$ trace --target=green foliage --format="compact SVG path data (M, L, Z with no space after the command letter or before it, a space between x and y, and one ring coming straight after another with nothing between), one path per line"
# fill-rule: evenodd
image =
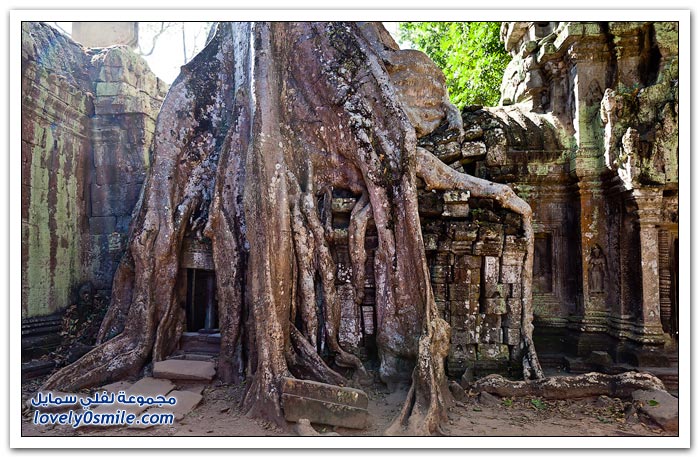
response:
M452 102L461 109L469 104L492 106L497 104L500 94L499 90L504 70L511 59L499 39L500 22L401 22L399 26L399 39L403 42L410 42L411 46L424 52L442 69L446 76L448 88Z
M531 404L538 410L542 410L546 409L546 405L545 402L540 399L539 399L536 398L531 400Z

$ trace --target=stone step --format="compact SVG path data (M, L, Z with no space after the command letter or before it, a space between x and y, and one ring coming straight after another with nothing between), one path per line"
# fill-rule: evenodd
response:
M174 359L155 362L153 369L153 376L160 379L181 380L191 380L204 381L208 382L212 380L216 372L214 363L209 361L184 360Z
M209 361L215 361L216 356L212 354L202 353L196 353L184 352L180 350L167 357L167 359L186 360Z
M183 353L201 354L213 356L218 355L220 351L220 347L221 337L220 333L210 334L206 334L195 332L184 332L181 337L180 342L180 348Z
M357 429L363 429L368 426L369 416L367 409L368 403L368 398L365 391L316 382L283 377L282 384L282 406L286 420L296 422L301 419L308 419L310 422Z

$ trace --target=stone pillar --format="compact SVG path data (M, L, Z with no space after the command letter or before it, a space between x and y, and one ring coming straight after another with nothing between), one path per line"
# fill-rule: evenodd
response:
M645 188L633 190L633 195L637 203L638 208L637 212L639 220L641 259L641 282L640 286L642 290L641 307L633 339L642 343L655 344L663 343L663 330L661 324L661 319L659 285L659 245L658 240L659 236L658 225L661 220L661 214L663 197L661 188Z
M643 23L635 22L610 22L609 27L610 33L614 34L614 39L617 63L618 84L626 88L631 88L641 84L640 73L639 69L643 42L643 36L640 27Z
M573 97L574 106L573 115L573 124L578 151L585 154L573 154L573 160L580 158L590 160L584 161L598 167L599 158L602 147L602 123L599 115L600 105L606 85L605 79L611 56L606 41L606 37L598 23L572 23L568 25L567 36L571 43L567 49L567 55L572 64L569 71L569 82ZM594 151L598 154L593 154L590 150Z
M600 114L600 104L606 83L605 77L610 58L609 48L605 46L606 38L598 23L570 23L565 33L570 41L567 53L572 64L569 71L569 78L574 104L572 119L577 146L570 162L571 172L578 181L579 225L581 245L580 300L581 308L578 312L579 316L572 319L573 326L582 331L606 331L608 314L605 301L605 283L607 279L605 264L607 241L605 220L606 210L600 174L605 170ZM600 260L590 263L593 256L602 260L603 270L601 274ZM594 277L595 289L591 285Z
M609 313L606 302L606 293L610 279L607 263L608 256L607 249L606 210L601 182L587 175L578 184L578 196L580 205L579 224L581 248L580 261L581 308L578 312L579 316L574 319L577 328L582 331L603 332L607 330L607 321Z

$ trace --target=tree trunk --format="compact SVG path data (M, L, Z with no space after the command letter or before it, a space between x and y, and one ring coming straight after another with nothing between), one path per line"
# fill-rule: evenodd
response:
M168 93L158 118L152 168L131 228L129 250L114 280L112 307L100 333L101 344L84 357L50 377L43 389L75 389L138 373L147 362L162 360L174 350L184 326L184 313L174 292L183 237L209 237L213 246L222 341L218 375L227 382L245 374L249 384L244 403L249 412L285 424L280 402L280 378L292 376L341 385L350 383L332 367L353 368L361 380L368 378L360 361L339 344L340 306L334 286L335 269L319 202L335 188L360 196L349 225L354 282L363 281L365 229L371 215L380 238L375 257L377 336L381 379L389 385L413 380L407 401L388 434L439 434L450 398L443 364L449 348L449 326L438 314L430 283L418 211L416 184L417 173L432 187L474 189L474 195L490 196L523 215L529 244L523 286L523 331L531 329L530 287L532 258L532 238L529 207L504 185L493 185L459 174L416 145L416 128L406 115L410 98L392 83L390 68L399 68L406 80L405 64L398 65L381 25L342 23L223 23L201 54L186 65ZM461 130L461 121L447 105L444 83L419 94L428 102L437 88L442 91L433 107ZM529 332L523 332L527 367L541 375ZM319 356L317 336L324 338L330 359ZM246 367L241 367L234 355L241 346L245 349Z

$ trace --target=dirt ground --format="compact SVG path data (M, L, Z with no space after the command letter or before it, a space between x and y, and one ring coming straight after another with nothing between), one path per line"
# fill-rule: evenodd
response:
M659 428L640 421L629 402L605 397L562 401L547 401L534 398L512 399L490 398L482 399L475 393L468 393L465 402L458 403L449 410L449 421L445 428L447 434L454 436L661 436L669 435ZM198 407L173 425L155 426L149 429L131 429L124 427L74 429L66 425L35 426L32 421L32 409L25 408L22 421L22 436L265 436L296 435L293 425L285 430L267 422L246 417L241 411L239 405L244 393L243 386L222 385L215 382L204 389L202 401ZM400 409L406 395L405 391L390 392L378 385L366 390L370 401L371 427L363 431L317 425L313 425L320 434L335 433L344 436L380 436ZM32 398L42 380L35 380L23 384L23 401Z

